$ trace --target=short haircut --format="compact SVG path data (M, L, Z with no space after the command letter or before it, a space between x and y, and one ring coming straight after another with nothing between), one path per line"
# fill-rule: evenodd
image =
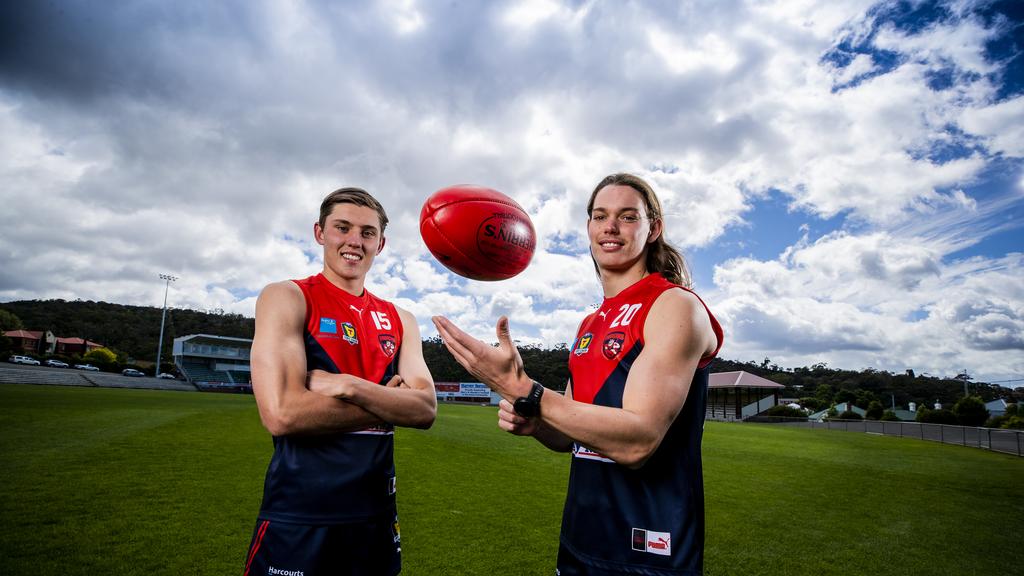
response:
M332 192L325 197L321 205L320 210L319 224L321 228L324 228L327 218L333 210L335 205L340 204L348 203L373 209L377 212L380 222L380 230L382 235L388 223L388 218L382 205L371 195L363 189L354 187L344 187Z

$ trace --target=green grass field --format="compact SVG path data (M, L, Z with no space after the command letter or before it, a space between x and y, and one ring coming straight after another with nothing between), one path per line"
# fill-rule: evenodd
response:
M176 392L0 385L0 526L0 575L240 574L261 495L263 474L271 453L271 439L260 426L252 397ZM704 447L707 518L706 574L788 574L996 575L1024 573L1024 495L1024 458L914 440L763 425L707 423ZM494 408L442 405L436 425L430 431L399 430L396 442L405 575L552 575L569 458L497 430Z

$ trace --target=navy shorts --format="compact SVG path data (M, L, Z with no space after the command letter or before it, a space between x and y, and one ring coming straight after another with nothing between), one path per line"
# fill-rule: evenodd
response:
M352 524L330 525L308 525L258 519L246 560L244 576L395 576L401 571L401 552L398 522L396 517L392 519Z

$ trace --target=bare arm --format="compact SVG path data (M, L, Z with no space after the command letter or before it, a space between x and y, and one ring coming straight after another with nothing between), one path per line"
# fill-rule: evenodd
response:
M644 327L645 347L633 365L626 383L622 409L576 402L567 396L546 392L541 399L541 425L582 444L625 466L640 467L657 448L685 401L693 375L702 356L713 351L717 343L706 312L696 297L682 290L669 290L662 294L652 307ZM507 399L525 395L531 386L508 332L506 318L498 321L499 348L493 348L467 335L442 317L435 321L447 346L460 363Z
M402 309L397 309L404 329L398 364L399 385L381 386L374 382L345 374L332 374L318 370L311 373L310 388L315 391L359 406L386 422L401 426L429 428L436 418L436 396L431 376L423 358L420 334L415 319L412 314Z
M305 301L301 290L293 282L282 282L268 285L259 296L256 309L256 329L251 352L252 380L253 389L262 422L273 436L351 431L382 423L380 418L356 405L312 392L306 388L306 360L303 336L305 313Z

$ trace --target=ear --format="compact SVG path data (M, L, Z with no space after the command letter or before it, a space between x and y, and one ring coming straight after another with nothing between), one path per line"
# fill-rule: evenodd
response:
M319 222L315 222L313 228L314 233L314 237L316 241L319 245L325 245L324 231Z
M661 235L663 231L663 220L659 218L652 221L650 234L647 240L648 244L655 242Z
M378 248L376 254L380 254L383 250L386 243L386 237L382 235L380 239L379 247Z

